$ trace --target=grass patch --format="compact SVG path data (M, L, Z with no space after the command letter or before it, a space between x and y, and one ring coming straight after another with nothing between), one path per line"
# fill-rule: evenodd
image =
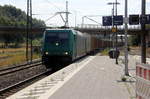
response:
M107 56L110 49L108 48L104 49L101 53L101 55L106 56Z
M0 66L3 66L17 64L22 63L26 61L26 57L25 54L17 54L19 55L14 55L7 59L1 60L0 62ZM37 54L33 54L33 59L41 58L39 57L41 56Z
M26 61L26 52L25 54L26 48L8 48L6 49L0 49L0 66L5 66L9 65L18 64L22 63ZM35 59L40 58L40 54L34 53L33 54L33 59ZM4 58L5 57L7 58Z
M3 53L14 52L21 51L25 51L27 49L23 48L0 48L0 52Z

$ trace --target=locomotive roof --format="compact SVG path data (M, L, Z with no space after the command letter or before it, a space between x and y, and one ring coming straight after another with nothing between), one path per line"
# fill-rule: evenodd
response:
M72 31L73 34L76 34L77 31L73 29L47 29L44 31L58 31L56 30L61 31Z
M61 29L55 28L57 29L45 29L48 30L74 30L72 29Z

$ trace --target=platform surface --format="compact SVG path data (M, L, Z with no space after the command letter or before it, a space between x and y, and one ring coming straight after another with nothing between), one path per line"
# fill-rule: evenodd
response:
M26 88L7 98L8 99L136 99L135 96L135 81L134 77L129 78L129 82L123 82L122 83L121 78L124 74L124 65L119 60L119 65L116 65L114 59L111 59L107 56L89 56L72 64L61 70L31 85ZM134 76L135 74L135 62L129 58L129 64L130 64L129 68L129 72L131 72Z
M109 57L101 56L97 56L83 68L66 83L58 90L48 98L51 99L133 99L132 95L131 94L126 86L124 82L121 82L121 75L123 75L122 67L119 66L114 63L115 61L108 58Z

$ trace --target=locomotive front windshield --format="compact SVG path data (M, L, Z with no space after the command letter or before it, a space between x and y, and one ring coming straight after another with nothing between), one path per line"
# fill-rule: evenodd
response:
M52 43L59 42L63 43L64 41L64 43L68 41L69 37L68 33L64 33L60 32L61 33L57 33L53 32L55 33L47 33L46 35L46 39L45 37L46 42L51 42Z

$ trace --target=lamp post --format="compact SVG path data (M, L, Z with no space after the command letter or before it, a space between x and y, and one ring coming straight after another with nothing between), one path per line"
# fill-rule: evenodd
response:
M111 5L113 5L112 12L112 28L114 28L114 7L115 3L114 2L110 2L106 4ZM113 49L114 47L114 37L112 40L113 44ZM114 35L113 33L112 38ZM113 55L114 57L114 52Z
M118 34L116 30L116 52L118 49ZM117 16L117 5L121 3L119 3L116 1L118 0L116 0L115 4L116 3L116 11L115 15ZM116 64L118 64L118 57L116 57ZM116 28L117 31L117 25L115 26Z
M116 15L117 17L117 5L121 4L118 2L117 1L117 0L115 1L117 2L109 2L108 5L113 5L112 14L112 27L114 28L114 5L116 9L115 17ZM116 36L115 34L116 38L116 52L117 54L117 49L118 51L117 46L117 41L118 43L117 37L117 30L116 33L115 32ZM116 57L116 64L118 64L118 57ZM116 31L117 29L117 25L115 27L116 27ZM113 45L114 48L114 43ZM114 40L112 41L114 42Z
M115 3L114 2L110 2L106 4L111 5L113 5L112 12L112 19L114 19L114 7ZM112 20L112 25L114 28L114 20Z
M141 50L141 55L142 53L141 57L141 61L142 63L146 63L146 37L145 39L147 32L146 34L145 26L145 22L142 22L141 27L143 33L141 35L141 47L142 45ZM144 19L146 12L146 0L142 0L142 11L141 11L143 19Z
M125 0L125 75L128 76L129 76L128 67L128 40L127 36L128 32L128 0Z

